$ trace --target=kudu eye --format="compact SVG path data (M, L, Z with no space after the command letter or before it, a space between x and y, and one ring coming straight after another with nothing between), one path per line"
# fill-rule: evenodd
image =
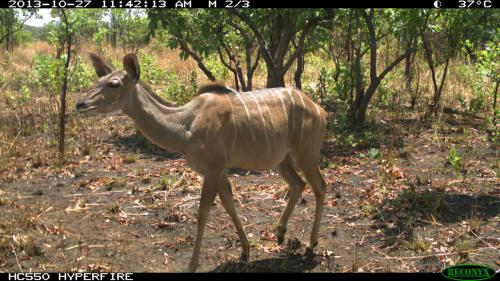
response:
M117 88L120 87L120 82L117 80L113 80L109 82L109 86L113 88Z

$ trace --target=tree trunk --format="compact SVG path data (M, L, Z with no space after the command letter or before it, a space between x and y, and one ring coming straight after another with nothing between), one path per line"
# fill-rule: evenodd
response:
M364 93L356 93L356 100L354 106L351 110L350 115L351 125L355 127L359 128L363 126L365 122L368 106L377 88L380 81L372 84L368 87Z
M347 36L347 60L349 67L349 96L348 105L352 105L354 97L354 64L354 42L352 38L352 23L354 11L351 10L350 14L349 21Z
M496 82L495 90L494 94L493 107L493 123L496 129L496 124L497 112L496 107L497 109L497 97L498 91L500 80L499 78Z
M424 56L427 63L431 72L432 83L434 95L431 103L428 107L424 115L424 119L426 119L432 115L437 113L438 106L440 101L445 80L447 75L449 63L451 59L452 54L454 54L457 46L449 46L452 48L451 52L445 55L445 64L442 77L440 82L438 86L438 80L436 68L435 59L433 58L432 47L429 42L423 29L422 28L421 35L422 41L422 45L424 49Z
M13 37L12 36L12 31L14 23L14 10L10 10L6 27L7 28L6 45L6 49L8 52L11 51L11 42Z
M297 59L297 66L294 77L295 85L296 88L301 89L302 89L302 84L301 77L303 73L304 69L304 58L305 54L303 49L298 56Z
M415 67L417 80L416 81L416 85L415 90L411 95L411 99L410 104L411 102L411 107L410 107L413 111L415 108L415 106L419 95L420 77L419 69L417 65Z
M242 91L246 91L247 90L247 86L245 81L243 72L241 67L238 62L236 66L236 76L239 81L240 85L241 85L241 89Z
M360 114L359 111L361 108L362 101L364 93L364 92L358 93L360 92L356 92L354 101L351 104L348 111L347 120L347 125L351 127L357 127L361 126L359 118Z
M405 84L405 91L410 94L411 100L412 100L414 96L412 85L413 79L414 77L413 64L416 53L416 51L412 51L405 59L405 66L404 70ZM408 44L407 49L413 48L412 47L412 42L411 40ZM402 99L402 97L399 97L399 103Z
M353 121L353 125L358 128L363 126L365 122L365 119L369 101L368 99L362 101L360 106L357 111L355 117Z
M238 75L236 71L234 70L233 72L232 70L234 82L234 85L236 89L236 91L240 91Z
M69 77L69 67L71 59L72 34L69 30L67 16L66 18L66 13L62 9L62 15L63 15L66 27L66 35L65 33L66 41L66 60L64 66L63 81L61 89L60 101L60 105L59 136L59 154L60 162L64 161L65 147L65 129L66 107L66 96Z
M350 105L348 113L348 117L347 122L349 126L359 126L358 112L361 107L361 102L364 97L365 91L363 83L363 76L361 66L361 44L362 36L359 19L357 16L355 19L356 25L355 27L357 35L357 46L355 46L354 42L351 38L352 43L351 48L353 52L351 58L353 62L352 65L352 76L353 86L351 90Z
M268 67L268 70L266 86L268 88L285 87L284 73L281 72L273 69L269 69Z
M111 12L111 18L110 22L111 26L111 44L113 48L116 48L117 44L117 32L116 19L115 15Z
M437 79L435 71L432 71L432 77L434 92L433 100L429 106L427 111L425 117L430 117L430 115L437 113L437 109L439 108L439 104L441 99L443 86L447 75L450 58L447 58L445 64L444 68L443 73L439 87L437 85Z

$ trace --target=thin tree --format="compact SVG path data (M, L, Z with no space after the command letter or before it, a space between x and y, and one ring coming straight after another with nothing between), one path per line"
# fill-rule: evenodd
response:
M365 50L361 50L362 46L361 42L363 37L359 17L356 17L356 23L358 27L357 32L357 47L353 43L354 53L354 65L353 70L354 74L355 94L355 98L349 107L348 118L349 125L356 127L360 127L364 125L367 108L372 98L381 82L386 76L392 70L404 59L412 53L414 49L410 48L400 55L389 64L379 74L377 70L378 58L378 41L386 35L377 35L375 24L375 11L372 7L368 13L364 10L357 11L363 20L368 30L368 48ZM365 89L365 83L363 75L361 62L362 56L369 50L370 54L369 65L369 74L368 85Z
M445 82L449 71L450 60L456 56L467 38L467 33L473 31L470 27L470 21L471 15L462 11L445 11L439 10L432 16L430 10L426 16L426 21L430 25L437 26L432 34L421 29L420 35L422 39L422 44L424 52L424 57L431 73L431 78L433 89L433 95L432 100L425 113L424 118L426 119L437 113L441 99ZM440 78L438 77L437 68L440 64L444 64L443 70Z
M68 17L64 9L59 9L63 26L64 34L64 43L66 47L66 55L64 63L62 83L61 85L60 102L59 125L59 141L58 146L59 154L59 158L61 162L64 160L65 150L65 134L66 112L66 97L70 75L70 71L71 53L72 44L74 33L70 28L70 24L68 20Z

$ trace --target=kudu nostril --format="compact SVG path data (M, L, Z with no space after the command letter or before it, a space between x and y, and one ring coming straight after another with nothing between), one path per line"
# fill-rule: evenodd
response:
M82 101L78 101L76 104L76 109L78 109L76 110L81 109L85 107L85 103Z

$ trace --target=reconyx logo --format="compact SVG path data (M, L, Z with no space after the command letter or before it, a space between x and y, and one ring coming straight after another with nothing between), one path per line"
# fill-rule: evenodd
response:
M463 281L469 281L487 280L493 278L496 272L492 269L486 266L475 264L461 264L446 268L441 272L446 278L454 280Z

